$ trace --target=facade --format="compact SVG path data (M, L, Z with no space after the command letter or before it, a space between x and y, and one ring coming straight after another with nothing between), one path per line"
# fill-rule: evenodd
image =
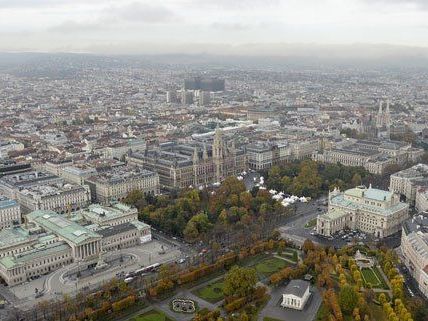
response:
M12 160L8 159L0 159L0 178L3 176L7 175L16 174L28 171L32 170L31 169L31 164L26 162L18 163Z
M328 212L317 216L317 233L326 236L330 236L346 228L359 230L377 237L382 238L398 232L401 228L402 222L406 220L408 216L409 205L400 201L399 195L392 192L375 189L371 187L359 186L341 193L337 188L329 194Z
M100 206L91 208L93 213L87 216L79 212L73 214L72 218L50 211L34 211L26 216L24 225L0 230L0 276L6 284L11 285L19 284L31 279L51 272L63 266L75 262L79 262L83 265L95 264L98 260L101 253L117 250L151 241L151 226L137 220L129 220L136 217L128 206L121 204L109 208ZM98 213L95 208L108 212L109 214ZM123 220L119 219L122 214Z
M85 184L89 185L93 201L103 204L109 204L110 202L121 201L133 190L140 190L145 194L157 195L160 192L159 187L159 177L157 173L136 167L125 166L112 169L108 171L100 173L85 180Z
M423 212L428 211L428 187L418 187L416 192L415 201L415 209L419 212Z
M44 170L54 175L59 176L60 176L60 171L64 168L68 166L70 166L74 163L70 160L61 160L61 161L54 162L56 161L47 161L44 165Z
M406 202L412 205L415 205L416 199L417 190L421 187L428 187L428 165L424 164L418 164L410 168L395 173L390 176L390 185L389 190L398 193L406 198ZM422 211L422 209L419 210Z
M319 145L319 141L316 137L311 139L305 139L300 141L286 142L288 141L268 142L259 142L251 143L246 146L247 159L249 168L257 170L264 170L276 165L285 163L294 160L301 160L312 156L314 150L318 150Z
M380 100L378 113L376 116L376 122L377 136L380 138L390 138L391 126L392 123L390 113L390 103L388 99L385 103L383 100ZM383 107L386 103L386 107L384 110Z
M132 154L126 158L128 163L139 166L158 173L161 187L168 189L186 188L190 186L198 186L220 182L229 176L238 175L247 169L246 153L243 150L236 148L233 141L226 142L223 138L221 130L217 128L212 145L203 144L181 145L174 143L166 143L147 151L143 154Z
M410 273L417 283L419 288L424 295L428 298L428 213L424 212L409 219L404 223L402 228L401 247L400 247L404 263L408 269Z
M19 204L14 200L9 199L6 197L0 195L0 229L2 229L6 227L10 227L15 225L19 225L21 222L21 212Z
M146 147L146 143L145 140L141 139L131 139L125 143L117 144L118 145L109 146L103 149L103 154L105 158L110 159L116 159L120 160L121 159L127 154L130 152L144 151Z
M289 284L285 288L282 301L281 306L285 308L289 308L297 310L303 310L310 296L310 283L306 281L300 280L290 280Z
M141 222L134 221L132 222L124 223L117 225L112 226L104 227L96 231L102 236L102 248L104 252L110 251L117 250L128 247L136 246L140 244L148 242L152 240L151 235L151 227ZM141 223L141 225L137 224Z
M61 213L77 210L88 205L90 198L89 189L83 186L67 183L62 178L50 173L42 171L30 171L2 177L0 180L0 191L6 196L17 201L21 205L21 209L24 214L36 210L52 210Z
M202 106L206 106L210 105L211 101L211 99L210 92L204 91L199 91L199 105Z
M325 163L335 164L339 163L346 166L363 167L372 174L383 175L389 165L402 165L408 162L412 162L421 157L423 150L412 148L410 144L401 142L380 140L357 140L346 145L327 148L320 152L314 152L312 156L313 160Z
M194 95L193 91L191 91L183 90L181 93L181 103L184 105L189 105L193 104L194 100Z
M97 170L93 167L87 166L81 165L83 166L69 166L65 167L60 171L59 175L67 181L75 184L84 185L85 179L97 174Z
M86 186L75 185L61 181L61 182L50 184L34 186L21 190L17 194L17 199L22 208L24 214L37 210L52 210L63 214L69 211L75 211L87 206L90 201L90 192L88 187Z

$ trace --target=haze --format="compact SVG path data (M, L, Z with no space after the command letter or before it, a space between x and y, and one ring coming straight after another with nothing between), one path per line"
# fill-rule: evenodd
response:
M99 53L190 53L233 54L286 54L284 48L300 48L301 53L307 44L337 47L337 46L358 44L382 46L382 50L387 51L402 45L410 52L417 47L428 48L428 2L424 0L302 0L219 0L215 1L207 0L116 1L98 0L85 1L80 0L0 0L0 51L84 52Z

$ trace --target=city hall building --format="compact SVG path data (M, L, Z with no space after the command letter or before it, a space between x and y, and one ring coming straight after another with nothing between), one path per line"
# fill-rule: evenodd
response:
M245 151L235 147L234 141L224 141L221 129L216 129L214 139L212 144L204 144L196 143L190 144L178 144L173 142L161 144L156 148L147 150L143 153L133 153L127 157L128 163L136 165L158 173L161 187L168 189L188 188L190 186L199 186L223 181L226 177L238 175L247 169L247 161Z
M317 216L317 233L326 236L330 236L346 228L353 229L357 229L363 232L374 235L375 237L382 238L398 232L401 228L401 224L408 218L409 205L401 202L398 194L391 192L364 186L360 186L342 192L335 188L329 195L328 212Z

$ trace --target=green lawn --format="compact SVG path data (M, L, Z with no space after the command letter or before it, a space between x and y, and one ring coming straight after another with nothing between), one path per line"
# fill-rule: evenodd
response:
M316 226L317 222L317 218L313 218L315 219L310 220L305 224L305 228L312 228Z
M297 251L293 249L287 248L282 252L280 256L281 256L294 262L297 263L298 257Z
M223 280L219 280L219 281L211 283L206 286L194 291L194 294L202 299L212 303L215 303L223 299L223 292L224 284Z
M173 321L173 320L169 318L162 312L155 310L151 310L147 312L136 317L130 319L127 321Z
M383 307L381 307L373 303L369 305L369 310L372 312L373 320L380 321L387 321L388 319L385 314L382 308Z
M281 259L273 257L274 258L270 258L263 260L257 264L255 266L256 271L260 274L262 274L266 276L268 276L278 271L288 265L287 262Z
M372 267L374 268L363 268L361 271L362 276L365 284L367 285L369 282L373 288L381 288L388 289L388 287L385 282L380 271L379 271L377 267Z

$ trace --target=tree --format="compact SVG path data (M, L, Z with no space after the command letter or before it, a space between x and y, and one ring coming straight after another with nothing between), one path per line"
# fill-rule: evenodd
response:
M346 314L351 314L358 303L358 298L359 300L358 294L353 287L349 285L346 285L341 288L339 295L339 304L341 308L342 311Z
M321 182L322 184L321 178L319 175L316 162L308 160L307 161L303 161L300 167L300 171L298 175L294 178L293 183L292 190L295 195L304 196L309 196L314 197L318 195L321 189Z
M248 268L235 266L230 269L230 271L225 275L224 288L223 292L227 296L231 296L244 297L250 295L253 291L257 282L257 277L256 270L252 268Z
M358 186L362 184L362 179L360 174L356 173L352 176L351 183L353 187Z
M307 253L309 251L313 251L315 249L315 245L314 244L311 240L307 239L306 239L303 244L302 248L305 253Z

